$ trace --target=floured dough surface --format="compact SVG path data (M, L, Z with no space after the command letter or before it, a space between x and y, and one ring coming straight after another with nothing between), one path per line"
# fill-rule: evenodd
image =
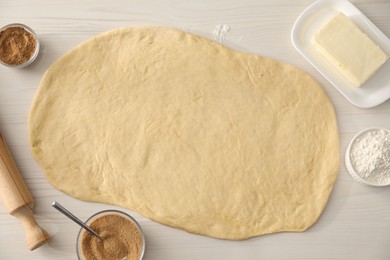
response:
M173 29L154 27L135 27L111 31L86 41L53 63L44 75L30 111L29 126L31 148L35 158L43 169L50 183L60 190L79 199L113 204L128 208L156 221L192 232L225 239L243 239L268 233L284 231L303 231L315 222L325 207L338 171L338 132L333 106L320 86L309 76L297 68L264 57L232 51L210 40Z

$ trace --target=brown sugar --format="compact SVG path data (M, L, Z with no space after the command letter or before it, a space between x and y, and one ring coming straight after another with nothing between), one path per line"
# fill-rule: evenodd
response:
M21 27L10 27L0 32L0 60L4 63L11 65L18 65L24 63L29 60L34 53L36 48L36 40L33 34Z
M136 224L124 217L114 214L110 215L106 215L98 218L92 222L89 226L105 240L101 240L88 232L84 232L82 235L81 246L82 252L86 260L93 259L116 259L139 260L142 253L143 243L142 235Z

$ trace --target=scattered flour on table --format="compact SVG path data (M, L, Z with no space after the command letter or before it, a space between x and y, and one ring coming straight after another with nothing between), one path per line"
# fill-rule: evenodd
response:
M213 32L212 30L214 40L220 43L224 43L223 42L225 38L226 33L230 31L231 28L229 24L219 24L214 28Z
M351 148L351 162L353 167L358 175L367 180L377 184L381 184L390 182L390 131L382 129L376 129L365 132L357 138L355 140Z

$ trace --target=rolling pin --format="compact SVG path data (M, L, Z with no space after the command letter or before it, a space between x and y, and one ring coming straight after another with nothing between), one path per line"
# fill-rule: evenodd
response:
M9 151L3 138L0 133L0 197L9 214L17 218L23 225L26 235L27 245L30 250L34 250L47 242L49 238L48 233L39 226L36 221L33 214L34 201L31 194L28 189Z

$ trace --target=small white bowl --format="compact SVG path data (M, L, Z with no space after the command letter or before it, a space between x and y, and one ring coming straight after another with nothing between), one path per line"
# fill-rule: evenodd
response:
M357 181L363 184L371 186L375 186L379 187L388 186L390 185L390 181L387 183L374 183L367 180L360 176L355 170L352 164L351 159L351 149L354 144L355 140L363 134L369 131L378 130L382 130L389 131L389 130L384 128L378 127L371 127L373 128L368 128L364 129L356 134L352 139L349 144L346 150L345 159L345 164L348 171L351 176Z
M25 67L29 65L35 60L38 55L40 48L40 43L36 34L31 28L23 24L17 23L12 23L14 24L9 24L1 28L0 27L0 32L6 29L14 27L18 27L22 28L28 32L32 34L36 42L36 45L34 53L31 56L26 62L20 64L16 64L16 65L6 63L0 60L0 64L1 64L8 67L15 68L21 68Z

